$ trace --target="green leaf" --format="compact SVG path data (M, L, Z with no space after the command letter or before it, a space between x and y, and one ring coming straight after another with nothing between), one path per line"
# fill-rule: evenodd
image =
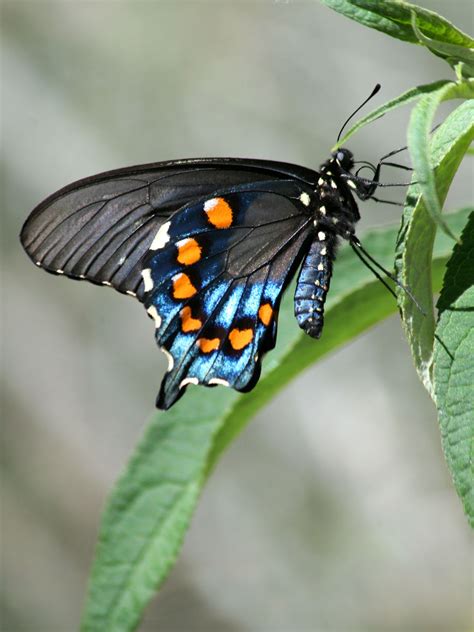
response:
M422 33L417 24L417 15L412 11L412 27L418 39L422 43L434 53L444 59L454 68L460 61L464 65L460 76L467 77L472 76L474 68L474 49L449 42L439 41L428 37Z
M462 243L456 245L452 256L447 265L442 291L437 305L440 314L434 346L434 390L440 425L443 447L456 489L463 502L464 508L474 528L474 473L473 469L474 447L474 254L474 210L471 209L470 219L462 235Z
M426 209L435 223L455 240L455 237L449 230L441 215L441 207L440 196L436 186L436 181L432 166L433 162L430 134L433 124L434 116L438 106L443 100L458 98L469 98L474 96L474 79L460 83L451 83L442 87L437 91L423 96L413 110L408 129L408 143L416 180L420 189ZM458 133L461 145L468 144L462 151L462 156L474 138L474 101L468 101L457 110L461 119L458 125ZM452 118L449 124L454 123Z
M411 299L403 292L398 293L404 327L410 346L416 369L427 390L432 393L431 369L435 324L433 309L433 292L431 284L431 259L437 224L426 208L425 200L421 195L421 185L415 184L409 188L397 245L396 266L400 281L410 288L425 312L425 316L421 313ZM431 145L431 158L434 169L434 177L437 195L440 201L444 202L453 178L469 144L468 123L473 104L466 102L459 106L434 133ZM452 227L445 234L453 234Z
M351 19L371 28L381 31L393 37L416 44L421 43L412 28L411 15L415 12L417 27L430 38L468 48L474 46L474 40L460 30L447 20L436 13L410 3L397 0L346 0L320 0L327 6Z
M165 414L158 414L150 423L135 453L112 493L104 513L97 550L84 611L82 627L83 632L123 632L133 630L140 620L143 610L167 575L176 558L199 495L207 476L225 447L259 409L284 385L313 362L396 310L395 302L383 287L346 247L342 249L338 258L327 306L325 331L321 341L313 341L300 332L294 321L292 296L287 296L281 308L278 345L267 358L260 383L251 393L244 395L219 387L208 392L201 387L190 387L184 399ZM365 235L363 244L384 265L390 268L397 229L393 227ZM434 284L440 288L444 262L451 248L446 239L435 250ZM456 230L465 223L466 214L460 213L450 217L450 225Z
M202 397L200 393L191 390L186 396L187 405L179 404L165 414L156 415L149 425L125 471L119 480L108 502L103 518L81 629L88 632L119 632L133 630L139 621L144 607L152 597L174 563L202 486L204 467L216 431L232 400L238 397L237 393L214 388L213 397Z
M395 38L414 43L418 43L412 29L403 24L400 24L393 20L384 18L377 10L377 6L366 8L353 1L347 0L320 0L323 4L347 17L368 27L378 30ZM378 2L379 5L383 3Z

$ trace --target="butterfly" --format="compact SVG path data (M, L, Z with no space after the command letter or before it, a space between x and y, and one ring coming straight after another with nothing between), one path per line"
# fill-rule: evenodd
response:
M169 361L157 400L157 408L168 409L184 394L187 385L226 386L244 392L251 390L259 379L263 355L276 345L278 312L283 292L299 268L294 300L295 314L299 326L311 337L318 338L323 329L324 308L339 240L347 239L360 258L381 278L367 259L378 265L362 247L354 232L360 216L355 196L362 200L372 198L377 187L382 158L373 170L373 179L364 179L353 173L354 157L347 148L339 148L316 170L276 161L228 158L187 159L149 164L111 171L80 180L51 195L34 209L23 226L20 239L24 249L36 265L52 273L107 286L138 299L154 321L156 342Z
M182 160L150 164L107 172L75 182L48 197L32 211L21 231L21 244L35 264L49 272L112 287L141 301L156 324L156 342L168 358L168 369L161 386L156 406L166 410L183 394L187 384L226 385L243 392L251 390L259 379L262 356L276 345L278 311L282 294L300 265L294 304L297 323L310 337L319 338L323 329L324 308L339 238L358 246L354 228L360 217L354 194L363 200L372 197L378 182L353 176L354 158L348 149L340 148L317 171L276 161L219 158Z

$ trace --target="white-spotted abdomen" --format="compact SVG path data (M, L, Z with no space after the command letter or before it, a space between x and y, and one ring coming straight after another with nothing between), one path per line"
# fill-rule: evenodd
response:
M324 304L329 287L332 270L332 263L335 256L336 244L336 236L320 230L316 235L303 262L298 279L294 300L295 316L300 327L311 337L319 338L323 327L324 315Z

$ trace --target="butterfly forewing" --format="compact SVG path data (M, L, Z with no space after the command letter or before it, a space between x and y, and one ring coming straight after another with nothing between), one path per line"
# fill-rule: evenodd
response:
M195 159L151 164L108 172L81 180L58 191L35 208L23 227L21 235L22 244L32 260L47 271L114 287L118 291L135 295L141 300L143 294L142 259L158 229L176 210L193 200L209 195L220 188L240 185L265 179L276 180L290 176L300 179L310 178L315 174L303 168L269 161L248 161L241 159Z

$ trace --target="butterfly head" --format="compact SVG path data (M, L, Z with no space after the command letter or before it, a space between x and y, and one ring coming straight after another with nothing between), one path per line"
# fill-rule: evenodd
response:
M352 170L355 164L354 157L351 151L345 148L339 148L331 154L331 156L327 161L320 165L320 170L323 175L338 178L342 175L346 179L352 175Z
M331 176L336 182L339 186L342 180L360 200L366 200L372 197L378 185L378 181L380 169L380 164L375 166L366 161L355 162L354 157L351 151L342 147L331 153L331 158L321 165L321 171L324 177ZM370 169L372 173L370 178L364 178L358 175L362 169ZM352 171L356 164L364 164L354 174Z
M354 166L354 161L352 152L345 148L339 148L338 150L332 153L332 159L340 169L344 172L350 172Z

